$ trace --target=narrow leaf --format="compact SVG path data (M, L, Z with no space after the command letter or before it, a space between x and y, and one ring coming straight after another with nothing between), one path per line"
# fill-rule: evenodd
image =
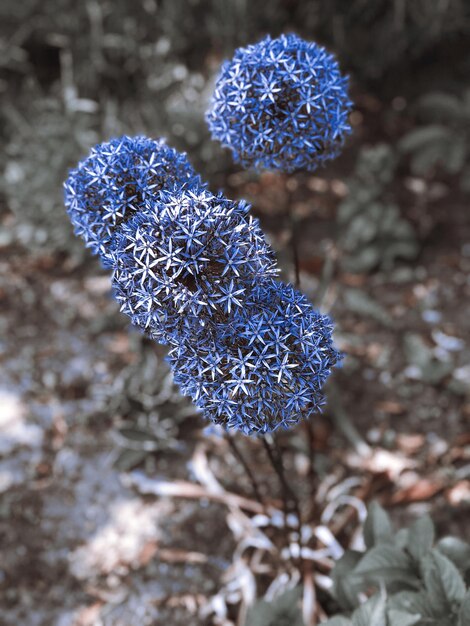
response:
M393 535L392 528L389 516L381 506L376 502L372 502L369 507L367 518L365 522L363 531L365 544L369 549L381 543L391 543Z
M455 96L451 94L440 92L434 92L424 96L420 99L418 104L420 111L427 114L434 119L438 119L444 121L460 121L464 116L464 107L462 102Z
M148 431L136 428L127 427L123 427L117 431L125 438L133 441L144 442L156 442L156 439L155 435Z
M398 144L400 149L404 152L412 152L418 149L421 149L428 145L437 141L447 140L449 136L449 130L444 126L434 124L436 125L430 125L412 130L401 139Z
M140 463L144 460L148 453L144 450L123 449L119 454L114 464L118 470L123 472L127 472L136 467Z
M418 562L432 549L435 535L433 523L429 516L423 516L414 522L410 529L407 545L407 550L415 561Z

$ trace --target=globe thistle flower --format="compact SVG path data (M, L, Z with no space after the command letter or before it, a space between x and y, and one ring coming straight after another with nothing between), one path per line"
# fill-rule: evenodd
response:
M345 137L351 130L347 118L352 105L347 92L348 79L342 75L335 57L317 44L306 41L291 33L272 40L269 35L257 44L238 49L232 60L224 63L219 74L206 118L213 137L231 150L235 160L245 167L266 168L290 173L298 169L314 170L339 153Z
M91 151L90 155L71 171L65 185L65 204L76 233L85 240L86 246L91 248L92 252L100 256L104 265L109 266L113 263L109 256L110 244L117 229L157 195L161 190L179 186L203 188L205 186L190 164L185 154L181 154L167 145L164 140L154 140L141 136L132 137L124 136L95 146Z
M219 322L223 325L237 309L241 309L254 284L277 272L273 256L256 219L248 214L249 206L243 201L235 202L203 190L174 191L162 193L141 212L121 227L113 248L114 262L113 286L122 311L129 316L134 324L144 329L152 337L164 343L183 338L190 343L208 323Z
M333 346L331 321L317 312L303 295L290 286L270 279L258 282L251 293L247 294L243 307L235 310L230 318L222 323L212 325L203 332L182 340L170 350L169 358L176 382L212 422L240 430L246 434L267 433L281 427L287 428L317 413L324 402L322 385L341 356Z

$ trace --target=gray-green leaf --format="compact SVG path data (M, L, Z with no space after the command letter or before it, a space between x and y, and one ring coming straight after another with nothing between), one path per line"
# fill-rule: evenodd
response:
M335 616L323 624L323 626L353 626L353 622L349 619L343 616Z
M470 545L457 537L448 536L439 540L436 547L443 554L454 563L459 570L460 570L464 576L466 572L470 570Z
M470 591L468 591L465 596L459 612L459 617L458 626L470 626Z
M263 600L258 601L248 612L245 626L304 626L302 615L299 605L299 601L301 594L301 589L298 587L287 591L277 598L270 602Z
M427 621L431 618L443 615L445 611L445 606L443 605L439 611L436 607L430 607L430 599L425 591L416 592L404 591L392 596L389 601L389 608L411 614L418 614Z
M419 99L419 108L424 113L428 113L433 119L437 119L448 122L452 122L459 121L463 118L465 113L463 104L455 95L442 92L433 92Z
M399 149L405 152L412 152L416 150L421 149L435 142L439 142L447 140L449 137L449 129L444 126L435 124L413 129L399 141Z
M369 549L381 543L390 543L393 537L392 528L389 516L381 506L376 502L372 502L369 507L367 518L365 522L363 531L365 544Z
M421 619L421 614L413 614L399 610L391 609L388 613L388 619L389 621L388 626L413 626L419 623Z
M344 291L344 298L348 310L361 316L369 317L374 319L385 326L393 326L393 321L388 312L380 305L362 290L350 288Z
M410 531L407 546L408 551L416 562L419 562L432 548L435 535L433 523L429 516L423 516L414 522L410 529Z
M350 576L355 567L363 556L361 553L349 549L336 563L332 575L334 586L334 594L341 607L345 610L350 610L354 608L358 605L357 593L351 583Z
M384 593L380 593L375 595L362 605L353 613L352 620L353 626L387 626L386 607L386 597Z
M465 583L460 573L454 564L446 557L437 550L432 550L428 556L423 560L424 579L425 585L431 599L432 603L447 603L450 609L455 603L461 604L466 592Z
M416 576L412 571L411 562L408 556L403 552L391 545L382 544L373 548L367 552L358 564L351 575L355 581L365 584L372 584L376 586L383 584L388 588L391 586L396 590L397 585L402 589L419 587L419 582Z

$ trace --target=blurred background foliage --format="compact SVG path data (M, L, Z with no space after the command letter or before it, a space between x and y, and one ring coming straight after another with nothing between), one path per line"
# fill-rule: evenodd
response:
M463 189L468 183L468 151L469 99L459 86L469 71L468 36L470 29L470 5L464 0L429 1L381 0L271 0L270 5L244 0L147 0L140 2L93 0L77 3L70 0L3 0L0 7L0 93L2 98L0 134L4 146L0 164L4 173L0 187L3 210L13 212L16 218L2 233L2 239L14 237L32 247L61 250L77 249L63 211L61 185L68 168L85 155L91 144L123 132L165 136L177 147L188 151L195 165L217 185L224 184L223 173L234 169L225 152L209 140L203 113L217 66L237 46L255 41L267 32L274 35L291 30L324 44L337 53L345 70L351 73L354 86L366 85L369 93L386 100L407 88L417 104L411 113L421 125L402 137L398 148L391 147L391 161L396 155L410 160L413 172L423 176L439 168L460 178ZM389 266L397 255L410 258L416 253L411 230L400 217L394 204L382 199L379 189L362 197L360 190L364 175L357 171L349 208L342 208L342 223L350 221L362 206L367 220L378 210L386 210L395 243L381 263ZM344 239L348 257L354 257L353 247L365 243L351 229ZM351 261L351 269L368 270L378 264L373 249L366 260ZM441 75L436 95L434 81L436 63L452 64L452 73ZM362 170L377 150L360 158ZM380 242L383 233L368 236Z
M338 221L341 231L339 246L343 252L342 265L346 271L365 272L378 268L389 270L393 267L397 259L415 259L419 250L413 226L403 218L390 190L397 167L397 158L392 148L384 143L376 146L362 149L358 156L355 170L348 183L349 191L347 196L340 204L338 210Z

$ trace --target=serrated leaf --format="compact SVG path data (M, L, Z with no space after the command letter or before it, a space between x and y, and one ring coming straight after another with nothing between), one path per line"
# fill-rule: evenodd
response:
M466 593L465 583L459 571L451 561L437 550L432 550L428 556L423 560L424 583L431 599L432 603L447 604L450 608L455 603L461 603Z
M287 591L275 599L271 603L264 600L258 601L248 612L245 626L304 626L301 610L299 606L299 601L301 594L300 586L295 588Z
M470 626L470 591L467 591L460 609L458 617L458 626Z
M353 626L387 626L386 607L386 597L384 593L380 593L375 595L357 609L352 616L352 620Z
M363 530L364 540L367 547L371 548L381 543L390 543L393 538L393 532L391 522L389 517L385 510L376 502L372 502L369 507L367 516Z
M416 562L419 562L432 548L435 536L434 525L429 516L423 516L414 522L410 528L407 546L408 551Z
M403 552L391 545L382 544L373 548L367 552L358 564L350 576L356 584L358 583L378 586L383 583L387 589L394 589L419 588L419 582L415 574L412 570L412 565L408 556Z
M421 619L421 614L413 614L399 610L392 609L388 611L388 626L413 626L419 623Z

